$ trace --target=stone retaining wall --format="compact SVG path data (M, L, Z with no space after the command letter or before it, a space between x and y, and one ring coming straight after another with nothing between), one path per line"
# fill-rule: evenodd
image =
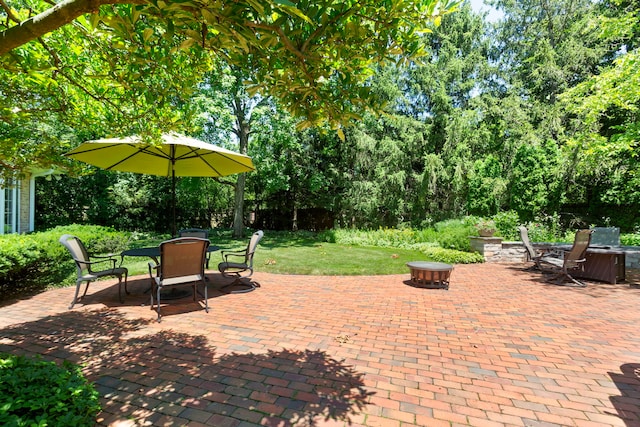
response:
M498 237L470 237L471 248L484 256L485 262L494 262L519 263L526 262L526 251L521 241L504 241ZM621 246L614 249L625 251L625 268L640 269L640 247L634 246Z

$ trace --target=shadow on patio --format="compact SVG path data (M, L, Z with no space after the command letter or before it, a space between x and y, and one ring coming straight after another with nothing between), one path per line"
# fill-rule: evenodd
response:
M365 389L362 375L342 361L335 360L320 350L293 351L285 349L260 353L229 353L217 358L215 352L205 336L164 330L149 334L142 332L153 321L127 320L114 308L88 311L71 311L36 321L5 328L0 339L0 351L28 355L41 354L46 360L68 360L84 365L83 371L100 392L103 410L98 419L100 425L150 424L154 425L196 422L219 426L234 426L243 421L269 426L294 425L313 426L328 420L337 420L349 423L361 412L372 393Z
M617 412L617 414L625 423L629 427L635 427L640 426L640 419L638 418L640 405L640 364L636 363L628 363L620 366L620 373L612 372L608 372L611 378L619 390L622 395L616 396L611 396L610 399Z

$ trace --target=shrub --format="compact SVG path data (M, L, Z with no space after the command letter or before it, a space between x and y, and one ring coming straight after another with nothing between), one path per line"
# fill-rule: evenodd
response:
M517 211L510 210L512 211L501 212L493 216L498 231L498 235L502 236L505 240L519 240L519 232L518 228L520 221Z
M469 236L477 235L477 232L474 226L477 221L477 218L471 217L464 217L466 218L448 220L437 223L434 225L437 241L442 248L466 252L471 252Z
M573 242L575 230L569 230L563 231L560 220L559 215L551 215L537 218L533 221L523 224L527 227L529 237L532 242Z
M319 240L331 243L337 243L347 245L387 247L403 247L404 245L416 243L418 238L421 236L412 229L408 228L401 229L387 228L380 228L373 230L364 230L338 229L322 232L318 235Z
M640 246L640 234L629 234L625 233L620 235L620 241L621 245L626 246Z
M66 249L59 242L59 238L64 234L74 234L82 240L92 253L101 254L112 252L116 253L126 248L130 233L122 232L117 232L110 228L100 226L70 225L72 226L57 227L47 231L21 235L16 234L0 235L0 294L4 298L43 289L49 286L57 286L71 282L71 278L75 272L75 265Z
M45 362L39 358L29 358L17 355L0 354L0 425L11 426L95 426L95 417L100 410L99 395L93 386L84 377L79 367L65 360L62 367L53 362Z
M440 246L441 249L452 250L458 252L471 252L469 236L476 235L474 224L477 218L467 217L463 219L443 221L435 224L433 228L418 230L407 228L400 229L384 228L373 230L363 230L339 229L324 231L318 234L318 240L330 243L336 243L347 245L383 247L414 248L418 245L423 244L432 248ZM448 257L457 258L449 253ZM461 260L469 257L460 256Z
M449 249L438 247L431 247L425 246L422 250L428 260L447 263L450 264L467 264L484 262L484 255L474 252L468 252Z

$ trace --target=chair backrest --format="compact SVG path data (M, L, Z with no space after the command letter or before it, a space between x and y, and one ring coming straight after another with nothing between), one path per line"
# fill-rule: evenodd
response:
M205 229L195 228L189 228L187 229L183 229L178 231L178 237L196 237L206 239L210 238L209 237L209 231Z
M527 252L528 256L530 260L534 260L535 259L537 255L535 250L530 242L528 235L528 231L526 227L522 226L519 227L519 228L521 240Z
M620 247L620 231L619 227L592 227L593 233L591 239L591 246L601 246Z
M570 251L564 255L564 260L566 268L572 268L578 265L578 261L583 260L585 257L586 251L590 243L593 230L583 229L576 232L573 245Z
M65 234L58 240L70 253L76 264L78 276L82 276L85 270L86 271L90 272L90 265L86 263L90 262L90 258L84 245L80 239L76 236L68 234Z
M181 237L162 242L160 245L160 276L162 280L166 279L186 276L201 275L204 277L204 270L205 256L210 242L206 239L191 237Z
M245 263L250 269L253 264L253 256L256 250L258 244L262 238L264 234L262 230L254 232L251 238L247 247L245 258Z

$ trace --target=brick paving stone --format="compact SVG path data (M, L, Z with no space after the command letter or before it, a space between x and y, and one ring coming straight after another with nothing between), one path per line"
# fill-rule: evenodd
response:
M456 265L449 291L408 287L409 275L332 277L275 275L256 272L254 278L262 286L246 294L225 294L215 290L226 282L217 274L210 273L210 313L188 299L167 302L160 325L148 305L147 276L130 277L130 294L122 305L118 301L116 279L92 284L87 295L73 310L66 310L75 290L71 287L51 290L20 300L0 303L0 352L41 356L50 361L68 360L81 364L88 378L96 383L103 409L96 422L100 426L178 425L231 427L250 426L296 426L312 419L317 427L494 426L574 426L627 427L640 424L640 336L636 333L640 318L640 289L623 282L615 285L591 282L584 288L549 285L541 274L524 271L521 264Z
M186 408L180 415L180 417L186 419L190 421L205 422L211 417L211 414L205 411L199 409L191 408Z

